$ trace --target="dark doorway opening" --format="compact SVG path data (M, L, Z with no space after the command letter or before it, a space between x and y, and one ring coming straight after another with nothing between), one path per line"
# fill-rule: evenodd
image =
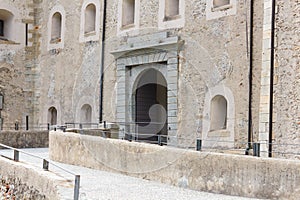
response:
M143 73L138 82L136 90L135 103L136 107L135 112L135 122L137 126L136 130L137 136L136 140L141 141L152 143L156 143L160 140L162 143L166 143L167 139L167 84L165 79L162 74L158 70L150 69Z
M2 36L3 38L4 34L4 21L0 19L0 36Z
M48 111L48 121L50 124L51 125L56 125L57 123L57 109L54 107L50 107Z

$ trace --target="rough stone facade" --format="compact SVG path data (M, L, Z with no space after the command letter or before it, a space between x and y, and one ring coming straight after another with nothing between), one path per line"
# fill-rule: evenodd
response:
M189 147L194 145L197 138L202 138L204 148L236 148L245 149L248 141L249 112L249 101L252 101L252 119L250 141L268 143L268 95L264 94L269 88L268 68L269 48L270 0L254 1L253 36L253 72L252 99L249 99L250 31L250 1L241 1L233 0L223 6L212 0L178 0L178 9L172 10L166 0L136 0L134 5L123 6L123 0L107 0L105 38L102 38L102 30L104 2L99 0L75 0L71 2L64 0L51 1L47 0L17 1L0 0L0 11L8 10L17 18L14 22L20 26L20 36L0 43L0 91L4 96L5 101L1 115L4 123L13 123L17 120L24 125L24 119L28 114L31 127L39 127L49 123L54 125L72 122L99 123L99 114L101 66L103 67L103 120L117 123L120 128L120 138L126 137L126 133L144 129L136 123L139 117L139 102L136 87L149 69L155 70L164 79L167 92L156 95L158 99L168 103L164 106L167 122L161 134L169 136L165 142L169 145ZM274 110L273 142L283 144L289 143L298 144L299 120L297 115L298 93L296 89L299 60L299 0L291 1L276 1L276 60L274 82ZM273 148L277 151L289 151L287 147L277 148ZM104 43L104 53L102 58L102 47ZM162 119L156 116L153 121ZM28 32L27 42L25 36Z
M298 89L300 72L299 74L300 58L300 40L299 35L300 29L299 25L300 21L300 1L283 1L279 0L277 4L276 30L276 64L275 73L274 96L274 123L274 141L277 146L275 145L275 151L296 154L293 157L299 158L300 130L300 117L299 113L300 109L299 107L300 99L299 100L300 90ZM291 155L280 154L278 155L286 157Z
M26 76L24 63L26 62L24 51L25 42L24 38L25 32L25 27L22 20L27 18L29 10L25 9L24 1L1 1L0 9L6 10L7 11L14 14L14 32L19 33L17 36L11 37L8 41L0 39L0 92L4 97L4 103L0 118L1 118L3 123L15 123L15 121L21 121L29 113L26 109L26 96L27 96L25 80ZM3 14L1 14L1 19L3 19ZM12 16L8 14L7 18Z

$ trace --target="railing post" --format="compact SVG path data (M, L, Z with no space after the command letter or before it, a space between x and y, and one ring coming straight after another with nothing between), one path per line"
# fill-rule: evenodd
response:
M43 159L43 169L46 171L50 170L49 169L49 162L45 159Z
M260 143L253 143L253 156L261 157L260 156Z
M158 145L162 146L162 144L161 135L158 135Z
M26 119L26 130L29 130L29 116L27 114Z
M16 131L19 130L19 125L17 120L15 123L15 129Z
M79 124L80 134L83 134L83 125L81 123Z
M80 181L80 175L76 175L75 178L74 194L74 200L78 200L79 199L79 195Z
M130 132L128 135L128 141L130 141L131 143L133 136L132 138L132 134Z
M201 151L202 149L202 140L201 139L197 139L196 149L197 151Z
M19 159L19 151L15 149L14 150L14 161L17 161L18 163Z

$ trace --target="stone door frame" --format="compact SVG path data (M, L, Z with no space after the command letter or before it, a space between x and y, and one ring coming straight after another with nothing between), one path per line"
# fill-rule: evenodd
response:
M168 136L168 145L177 145L177 130L178 124L177 119L178 97L178 54L177 50L164 50L166 51L154 52L150 53L146 52L140 55L129 55L123 56L117 59L117 102L116 111L117 121L120 125L120 129L119 138L125 138L125 131L127 130L126 125L131 123L131 118L130 116L132 111L130 103L134 100L131 98L132 94L132 89L134 84L138 78L141 73L146 69L155 69L162 73L167 82L167 106ZM129 73L135 73L131 75L135 77L132 82L126 78Z

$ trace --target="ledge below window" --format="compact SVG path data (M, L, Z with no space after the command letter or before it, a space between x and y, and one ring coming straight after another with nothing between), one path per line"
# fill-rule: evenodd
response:
M61 38L56 38L58 39L51 39L50 44L57 44L61 42Z
M176 15L172 16L165 16L164 20L163 21L165 22L179 19L181 18L181 15Z
M135 25L133 24L129 24L127 25L123 25L121 28L121 30L125 30L130 29L135 27Z
M87 32L83 35L86 37L92 36L96 35L96 32L94 31L89 31L91 32Z
M210 137L229 137L230 135L230 131L229 131L225 129L221 130L215 130L209 131L207 136Z
M20 45L20 43L17 43L13 41L7 39L7 38L0 36L0 44L11 45Z
M230 4L227 5L216 7L211 8L212 13L213 12L217 11L221 11L233 8L234 7Z

